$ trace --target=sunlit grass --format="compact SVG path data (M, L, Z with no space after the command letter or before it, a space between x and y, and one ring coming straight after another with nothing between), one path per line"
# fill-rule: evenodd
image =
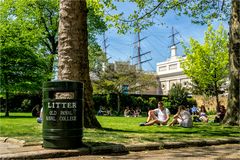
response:
M216 139L221 138L240 137L240 128L236 126L227 126L211 123L194 123L194 128L182 128L177 126L171 127L164 126L160 127L156 125L152 126L144 127L140 127L138 124L145 121L147 117L119 117L101 116L97 117L103 128L104 129L84 129L83 142L95 142L118 143L130 144L145 143L149 143L167 141L187 141L197 139ZM31 113L11 113L9 118L4 118L1 112L0 125L0 137L10 137L27 141L28 142L42 142L42 125L37 123L35 118L31 116Z

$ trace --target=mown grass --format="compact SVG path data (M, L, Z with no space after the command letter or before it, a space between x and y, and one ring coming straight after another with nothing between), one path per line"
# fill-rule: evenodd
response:
M145 121L146 117L120 117L100 116L97 117L103 128L104 129L84 129L83 142L87 143L90 142L120 143L125 144L150 143L164 141L184 141L200 139L213 139L235 137L240 137L240 128L236 126L229 126L221 125L213 123L194 123L194 128L182 128L177 126L171 127L164 126L160 127L156 125L153 126L143 127L138 126L139 123ZM42 125L37 123L36 122L36 118L32 117L30 113L10 113L11 117L7 118L3 117L3 114L0 114L0 137L10 137L27 141L28 142L38 142L42 141Z

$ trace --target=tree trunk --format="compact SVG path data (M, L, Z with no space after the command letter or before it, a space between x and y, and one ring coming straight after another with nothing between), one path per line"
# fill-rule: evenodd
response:
M7 88L6 92L6 96L5 109L5 117L9 117L9 109L8 105L9 97L9 92Z
M60 0L60 10L59 33L59 38L58 51L59 61L58 68L59 66L58 77L59 80L75 80L80 81L84 83L84 126L88 128L101 128L100 124L96 118L94 112L92 94L92 87L89 74L89 67L88 52L87 48L88 44L87 23L87 15L86 0Z
M215 81L214 87L215 91L216 103L216 112L219 112L220 109L219 104L218 89L217 81Z
M230 82L228 99L228 103L227 112L223 121L223 123L233 125L240 125L240 106L239 102L240 98L239 96L240 88L239 81L240 81L239 77L240 71L240 1L238 0L232 0L232 9L230 23L229 44L229 55L230 75Z
M5 117L9 117L9 105L8 107L9 96L8 81L7 75L6 74L2 75L4 76L5 86L6 84L6 88L5 91L6 89L5 94L6 98L5 107Z
M117 93L117 114L120 115L120 93Z

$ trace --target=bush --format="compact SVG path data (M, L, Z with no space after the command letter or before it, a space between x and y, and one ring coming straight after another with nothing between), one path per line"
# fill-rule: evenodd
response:
M181 105L187 106L188 104L188 103L187 99L189 94L185 87L182 87L182 85L178 83L176 84L174 84L169 91L169 100L171 103L170 112L171 110L172 114L175 114L177 111L178 106Z
M29 110L29 109L31 106L31 100L27 99L24 99L21 104L21 107L19 111L25 111Z
M123 114L123 112L126 106L128 106L131 108L135 109L138 107L141 109L142 113L147 113L149 109L153 109L157 107L157 104L158 100L162 98L161 96L154 96L154 94L151 98L150 95L140 95L142 96L136 95L129 95L121 94L120 97L120 103L121 107L120 110L120 114ZM117 95L115 94L95 94L94 96L93 94L94 107L96 111L98 111L100 106L103 106L104 108L108 108L112 109L112 113L113 115L117 115Z
M96 94L97 95L93 95L93 97L95 112L97 112L99 110L100 106L106 106L107 102L106 97L106 95Z
M190 106L188 107L197 106L197 103L195 99L191 97L192 98L187 98L187 104Z

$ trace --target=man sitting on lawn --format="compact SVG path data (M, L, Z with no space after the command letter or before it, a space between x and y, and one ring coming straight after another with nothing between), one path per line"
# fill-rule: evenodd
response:
M140 126L147 126L155 124L163 125L167 125L167 121L168 122L170 117L170 113L168 109L164 107L163 103L162 102L158 102L158 108L157 108L153 110L148 111L148 115L147 122L143 123L140 123Z

